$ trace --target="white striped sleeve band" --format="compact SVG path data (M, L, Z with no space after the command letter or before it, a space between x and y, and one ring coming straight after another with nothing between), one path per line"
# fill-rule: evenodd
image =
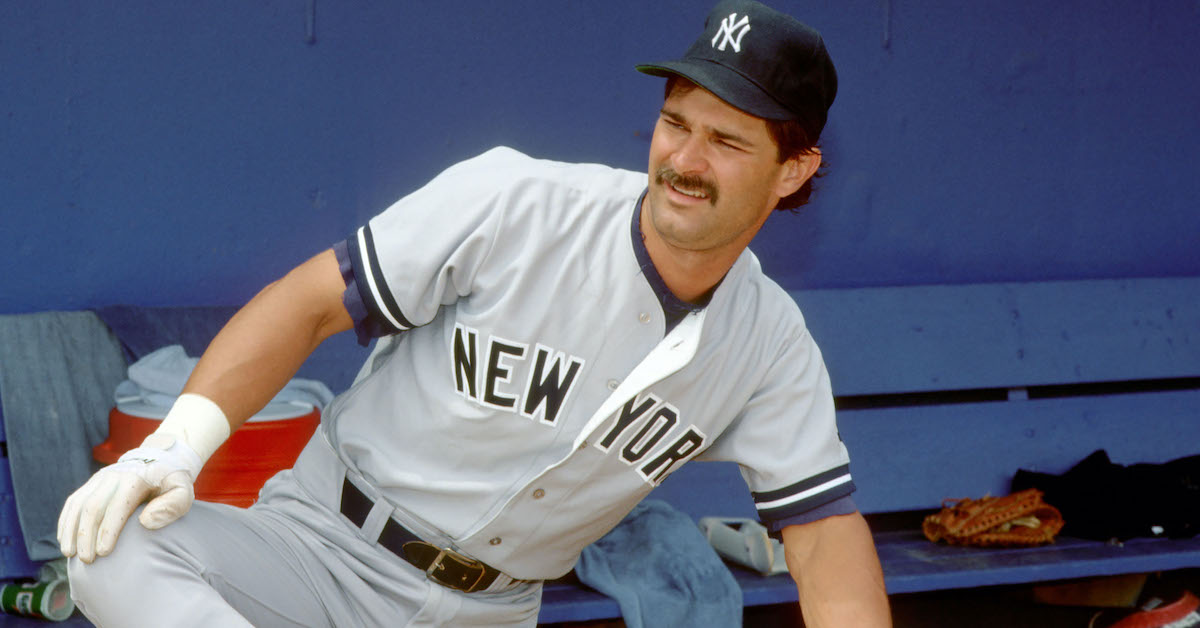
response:
M355 237L349 244L348 251L353 267L355 281L360 295L370 314L384 331L390 333L397 333L414 327L401 311L388 286L380 265L369 225L360 228Z
M752 496L761 519L766 521L783 519L802 513L850 494L855 490L848 465L843 465L784 488L766 492L753 492Z

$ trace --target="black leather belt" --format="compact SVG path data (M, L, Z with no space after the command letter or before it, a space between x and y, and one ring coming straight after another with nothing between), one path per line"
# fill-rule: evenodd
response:
M496 569L448 548L441 548L423 541L389 516L378 539L379 544L423 571L430 580L446 587L470 593L483 590L492 584L500 572ZM343 483L340 512L361 528L375 504L347 479Z

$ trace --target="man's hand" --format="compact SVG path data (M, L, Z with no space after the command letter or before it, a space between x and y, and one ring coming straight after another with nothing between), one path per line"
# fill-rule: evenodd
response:
M188 511L194 498L193 483L204 461L191 447L171 434L155 433L147 437L141 446L126 453L115 463L99 471L67 499L58 523L57 538L64 556L78 555L85 563L92 563L97 556L106 556L113 550L120 532L138 505L150 500L139 517L140 524L149 529L160 528L174 521Z

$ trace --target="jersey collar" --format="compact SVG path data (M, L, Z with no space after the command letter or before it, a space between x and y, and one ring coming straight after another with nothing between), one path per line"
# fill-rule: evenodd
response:
M633 214L631 229L632 242L636 258L643 275L655 294L663 310L666 321L666 331L668 332L689 313L702 310L707 306L716 287L703 297L702 302L697 304L689 303L680 299L669 290L649 255L640 224L641 207L646 195L645 189L638 199Z

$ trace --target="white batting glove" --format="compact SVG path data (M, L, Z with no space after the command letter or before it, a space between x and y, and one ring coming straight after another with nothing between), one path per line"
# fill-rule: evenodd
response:
M150 500L139 517L140 524L149 529L158 529L176 520L188 511L194 498L193 484L204 463L229 436L230 428L224 414L216 404L201 395L182 394L158 429L144 440L141 446L127 452L115 463L100 470L79 489L68 498L59 519L57 537L62 553L69 557L77 554L87 564L112 552L122 528L139 505Z

